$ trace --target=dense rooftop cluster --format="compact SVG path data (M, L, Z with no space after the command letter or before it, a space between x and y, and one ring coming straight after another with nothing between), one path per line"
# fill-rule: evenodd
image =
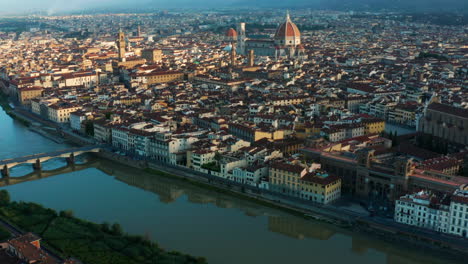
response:
M33 18L45 26L19 34L5 32L0 35L0 74L2 89L25 108L37 115L112 146L121 154L187 167L199 172L321 203L329 203L339 198L341 190L366 198L377 194L392 201L403 195L422 188L430 188L434 191L451 192L468 181L460 175L468 172L466 159L468 142L467 27L438 26L420 23L396 21L385 16L353 16L348 13L297 11L284 19L276 12L254 16L250 13L232 14L222 13L170 13L139 15L107 15ZM384 132L386 123L411 129L416 132L408 135ZM294 49L281 53L285 46Z

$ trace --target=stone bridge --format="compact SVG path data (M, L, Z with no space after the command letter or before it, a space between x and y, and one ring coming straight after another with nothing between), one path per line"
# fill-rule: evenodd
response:
M23 164L32 164L35 170L41 170L41 163L51 159L58 158L66 158L68 164L73 164L75 161L75 157L85 153L96 153L102 151L105 147L105 145L96 145L92 146L88 146L76 148L72 148L45 153L42 153L26 156L9 159L3 160L0 161L0 165L1 171L3 177L9 177L10 175L9 169L18 165Z

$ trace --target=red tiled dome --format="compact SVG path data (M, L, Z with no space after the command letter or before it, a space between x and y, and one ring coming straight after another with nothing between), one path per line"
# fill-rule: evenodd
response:
M237 34L236 30L235 30L232 28L231 28L226 32L226 36L232 38L237 38Z
M279 26L275 34L275 38L278 39L282 39L286 37L295 37L299 38L301 36L298 28L290 19L288 14L286 18L286 21Z

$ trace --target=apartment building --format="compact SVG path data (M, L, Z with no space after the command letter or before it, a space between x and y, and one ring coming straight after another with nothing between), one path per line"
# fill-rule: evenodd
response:
M59 123L69 123L70 121L70 114L82 108L80 106L67 102L63 101L65 102L58 102L54 104L48 106L48 119L54 122Z
M395 221L400 223L419 227L433 230L438 232L451 234L457 236L468 238L468 185L463 185L451 194L441 194L437 195L427 191L421 191L417 193L403 196L395 202L395 213L394 217Z

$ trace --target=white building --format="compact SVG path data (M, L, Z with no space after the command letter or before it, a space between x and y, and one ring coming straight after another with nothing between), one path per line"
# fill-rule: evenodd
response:
M260 164L262 165L255 165L249 166L245 168L237 167L232 170L232 179L233 181L258 187L259 187L261 183L261 179L267 177L268 175L268 167L264 164Z
M79 106L65 101L63 102L59 102L48 106L48 119L54 122L59 123L69 123L70 121L70 114L82 108Z
M422 191L415 194L411 194L400 197L401 198L395 202L395 210L394 221L405 224L429 229L440 232L447 233L449 226L449 205L450 201L449 196L442 197L441 199L427 192Z
M70 114L70 126L73 130L80 131L81 131L81 125L83 121L87 120L87 117L92 114L88 112L88 113L80 111L77 111Z
M243 168L247 166L247 161L243 156L241 153L231 153L227 154L224 154L219 162L220 168L220 176L226 179L233 180L233 170L236 168Z
M394 218L396 222L433 230L438 232L447 233L468 238L468 185L463 185L451 195L444 195L438 198L436 195L423 191L415 194L411 194L403 196L395 202L395 213Z
M156 133L154 137L150 140L149 145L149 156L156 160L173 164L177 164L186 165L187 151L191 148L192 144L198 141L198 137L186 135L180 137L176 137L169 133Z
M69 73L59 76L58 85L60 87L64 87L83 86L88 88L91 87L95 86L98 82L98 76L96 73L90 72L77 72L73 73Z
M122 150L127 152L130 150L129 147L129 131L127 128L121 127L113 127L112 130L112 136L111 138L113 147L118 148L116 149Z
M187 165L188 167L193 169L196 171L202 171L202 165L214 162L215 161L215 157L216 151L208 149L196 149L198 150L188 151L187 154L187 158L188 162Z
M464 184L460 189L455 191L452 197L450 207L450 226L449 233L451 234L468 238L468 186Z

